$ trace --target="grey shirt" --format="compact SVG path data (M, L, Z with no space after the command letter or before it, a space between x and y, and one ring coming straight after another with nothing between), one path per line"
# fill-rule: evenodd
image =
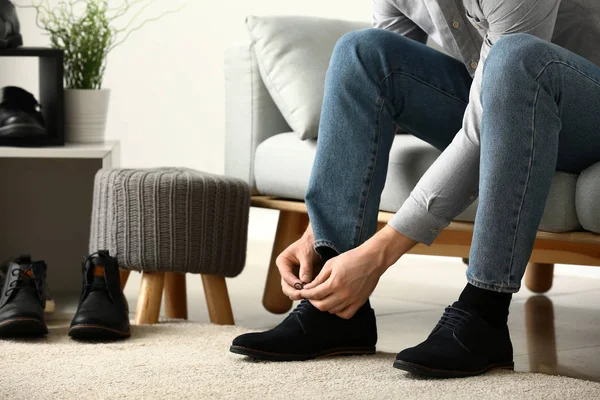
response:
M515 33L527 33L555 43L583 57L600 66L600 0L373 0L373 27L390 30L424 43L430 38L445 50L448 54L464 63L474 79L463 121L463 126L453 141L422 178L401 208L389 223L393 228L414 240L430 245L440 232L459 214L477 198L478 191L481 118L482 114L481 98L483 66L493 44L503 36Z

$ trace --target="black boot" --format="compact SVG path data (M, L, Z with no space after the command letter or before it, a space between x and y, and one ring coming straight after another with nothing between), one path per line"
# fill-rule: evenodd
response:
M373 310L368 302L359 309L355 316L348 320L318 310L307 300L302 300L296 309L292 311L286 319L275 328L266 332L245 334L235 338L230 349L231 352L263 360L278 361L298 361L311 359L324 356L374 354L377 340L376 318Z
M513 369L513 350L508 328L505 322L502 326L491 324L461 302L457 302L448 307L437 325L426 340L415 347L404 350L397 355L394 367L400 369L429 377L444 378L453 378L479 375L493 368Z
M125 338L130 336L130 329L128 305L121 289L119 269L117 260L109 255L108 251L99 251L86 258L83 263L83 284L79 307L72 321L69 336L79 339L100 340L111 340Z
M44 318L44 311L46 299L45 286L46 272L47 268L44 261L32 262L30 256L22 256L9 263L0 296L0 337L39 336L49 333Z
M23 43L22 37L20 33L20 25L15 7L10 0L0 0L0 49L5 48L13 48L21 46Z
M47 135L47 131L45 127L43 116L41 112L41 106L33 95L21 88L9 86L2 88L2 97L0 101L0 137L5 138L19 138L38 137Z

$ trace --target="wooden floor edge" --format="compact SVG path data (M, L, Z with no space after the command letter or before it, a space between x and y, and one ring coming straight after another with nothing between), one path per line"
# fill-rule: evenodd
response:
M538 231L536 238L538 240L564 242L582 244L596 244L600 245L600 234L578 231L557 233L545 231ZM254 207L284 211L307 213L306 205L303 201L288 200L267 196L252 196L250 204ZM446 229L446 231L455 232L473 232L473 228L474 224L470 222L453 221ZM380 211L378 218L378 222L384 224L390 221L394 213Z

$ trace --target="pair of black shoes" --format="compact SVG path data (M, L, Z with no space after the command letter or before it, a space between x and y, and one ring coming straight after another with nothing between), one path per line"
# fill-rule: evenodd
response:
M347 354L351 355L374 354L377 337L376 318L369 302L362 306L353 318L346 320L317 309L304 299L300 304L283 322L273 329L265 332L246 334L236 337L229 351L263 360L278 361L300 361L326 356ZM497 327L490 324L459 301L447 308L440 321L425 341L417 346L400 352L393 366L399 369L430 377L445 378L472 376L481 374L493 368L513 369L513 351L507 326Z
M104 250L91 255L84 260L82 268L83 282L79 306L70 326L69 335L77 339L108 340L130 337L130 328L127 302L121 290L118 262ZM5 280L0 297L0 337L41 336L48 333L44 315L46 299L46 280L47 266L44 261L32 261L30 256L22 256L9 263Z

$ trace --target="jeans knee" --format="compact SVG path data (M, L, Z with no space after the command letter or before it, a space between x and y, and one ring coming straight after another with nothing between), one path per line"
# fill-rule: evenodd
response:
M487 91L490 86L498 86L509 87L525 75L532 75L540 64L550 48L550 43L529 34L518 33L505 36L496 42L492 47L485 63L483 74L483 84Z
M379 72L379 75L385 68L386 52L389 47L388 42L391 40L398 40L398 35L392 32L381 29L370 28L351 32L345 34L339 39L334 48L330 63L330 70L335 72L338 78L342 78L347 74L354 76L358 70L365 72Z

